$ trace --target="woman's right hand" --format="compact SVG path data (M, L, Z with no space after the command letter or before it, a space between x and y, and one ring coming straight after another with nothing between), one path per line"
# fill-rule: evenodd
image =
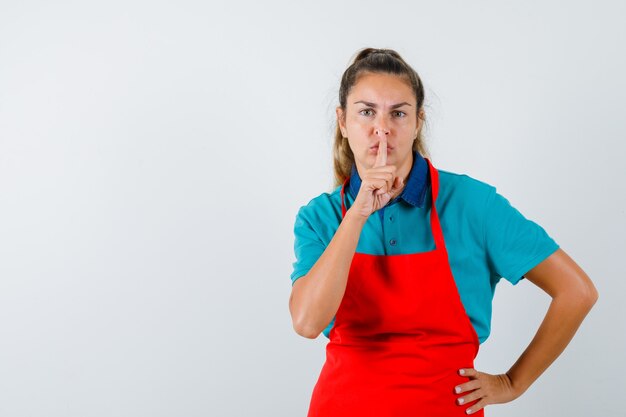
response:
M357 196L349 210L355 215L366 219L374 212L386 205L401 192L404 186L403 179L395 175L397 169L395 165L387 165L387 141L386 137L383 133L380 138L376 160L372 168L366 169L361 178L362 182Z

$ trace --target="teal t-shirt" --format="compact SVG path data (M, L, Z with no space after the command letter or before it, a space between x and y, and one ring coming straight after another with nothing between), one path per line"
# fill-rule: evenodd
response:
M497 192L495 187L464 174L458 174L438 169L440 188L436 203L451 268L462 302L482 344L490 334L492 301L496 285L502 277L516 285L526 273L557 250L559 246L540 225L525 217ZM415 151L413 165L403 192L385 207L370 215L363 228L356 248L357 252L378 255L391 255L422 252L435 249L429 218L432 199L429 174L425 160ZM291 275L292 284L307 273L319 258L335 234L342 217L340 195L341 186L337 186L331 193L323 193L311 200L297 212L294 229L295 234L293 271ZM353 167L350 184L345 193L346 208L351 207L360 184L357 170ZM334 317L323 332L327 338L334 323Z

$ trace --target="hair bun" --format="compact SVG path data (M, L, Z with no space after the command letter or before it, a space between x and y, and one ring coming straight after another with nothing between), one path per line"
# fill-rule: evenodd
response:
M353 62L354 63L367 58L375 54L386 55L392 56L399 59L402 59L399 54L395 51L391 49L369 48L365 48L358 52Z

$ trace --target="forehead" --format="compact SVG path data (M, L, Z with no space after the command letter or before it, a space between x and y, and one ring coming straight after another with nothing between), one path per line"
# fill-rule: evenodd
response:
M415 100L414 94L409 81L404 77L387 73L365 73L360 75L356 82L350 91L348 104L352 104L355 100L376 101L392 101L397 102L406 101L413 104Z

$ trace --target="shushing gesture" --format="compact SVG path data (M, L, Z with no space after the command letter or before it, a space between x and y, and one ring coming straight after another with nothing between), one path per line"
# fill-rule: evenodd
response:
M378 135L380 139L375 164L370 168L365 170L361 177L362 182L357 196L350 209L354 211L355 215L361 216L367 219L371 213L385 206L394 198L399 195L404 185L403 179L395 175L397 169L395 165L387 165L387 139L385 134L379 131Z

